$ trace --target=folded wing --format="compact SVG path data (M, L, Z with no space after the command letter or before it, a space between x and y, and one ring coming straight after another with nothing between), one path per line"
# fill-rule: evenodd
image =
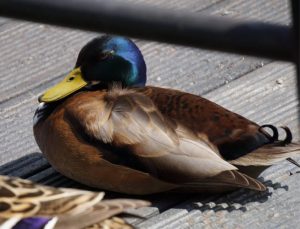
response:
M217 149L210 143L205 135L197 135L191 130L186 128L178 122L167 118L162 115L150 99L145 95L132 91L115 88L108 93L94 99L88 103L85 102L81 107L77 107L80 111L74 116L90 137L101 142L117 148L127 149L126 157L129 157L136 162L140 164L144 171L155 177L165 181L177 184L198 187L202 185L215 186L227 185L237 187L244 187L261 190L264 185L254 185L250 178L236 171L238 169L222 159ZM118 151L116 156L123 157L122 152ZM83 110L90 111L87 113ZM239 179L242 175L243 179Z

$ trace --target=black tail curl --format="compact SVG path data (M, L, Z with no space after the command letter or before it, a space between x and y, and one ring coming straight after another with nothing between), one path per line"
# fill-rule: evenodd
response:
M270 143L274 143L274 142L278 141L279 135L278 130L275 126L268 124L264 125L263 125L259 127L259 131L262 133L269 139ZM272 130L273 134L271 137L268 133L267 135L265 130L263 129L267 128L271 130Z
M280 140L278 139L279 137L278 128L272 125L268 124L266 125L264 125L260 126L259 131L269 138L270 142L270 143L274 144L278 146L285 146L291 143L293 139L293 138L292 134L290 130L287 126L283 126L279 127L282 128L285 132L286 135L284 140ZM300 164L291 158L287 158L286 160L300 168ZM273 131L273 135L271 136L264 131L264 128L268 128L272 130Z
M280 128L284 130L286 135L285 139L281 140L279 140L279 135L278 128L273 125L268 124L260 126L259 131L264 134L268 139L269 137L270 143L274 143L279 146L284 146L289 144L292 142L293 138L292 134L290 130L287 126L281 126ZM265 128L269 128L273 133L273 135L271 136L268 134L266 134Z

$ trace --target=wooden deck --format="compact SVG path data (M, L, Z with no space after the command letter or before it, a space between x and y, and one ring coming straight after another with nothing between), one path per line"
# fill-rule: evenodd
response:
M37 105L37 96L56 82L73 67L79 50L88 40L98 34L66 29L50 26L0 18L0 169L0 173L18 176L49 185L71 187L81 186L55 172L40 153L32 134L32 118ZM299 138L299 128L297 124L297 103L295 85L295 70L292 64L242 56L137 40L139 46L144 54L148 67L148 84L171 87L201 95L214 101L261 124L272 123L276 125L288 125L292 130L297 141ZM252 191L240 190L224 195L211 195L163 194L144 197L154 202L153 206L134 211L145 218L126 217L127 219L139 228L289 228L299 228L300 218L300 174L296 173L299 169L286 161L267 169L260 178L268 187L267 193L256 193ZM160 7L184 10L204 14L245 19L252 19L281 24L290 24L290 14L287 0L260 1L236 0L156 0L151 4ZM129 0L134 4L150 4L145 0ZM117 194L108 194L109 197L122 196Z

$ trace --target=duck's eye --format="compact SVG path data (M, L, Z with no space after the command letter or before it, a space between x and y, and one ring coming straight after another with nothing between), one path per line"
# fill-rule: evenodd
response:
M107 52L103 53L102 52L99 56L99 60L103 60L107 58L109 55L109 53Z
M109 57L113 56L114 52L113 50L111 51L100 53L101 54L97 57L99 57L99 60L103 60L108 58Z

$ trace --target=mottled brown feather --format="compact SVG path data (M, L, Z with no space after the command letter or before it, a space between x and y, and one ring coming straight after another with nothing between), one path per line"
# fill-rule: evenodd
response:
M107 219L103 221L100 223L95 224L84 229L133 229L134 227L126 222L126 221L118 217L112 217L111 219Z
M211 143L217 147L224 158L229 160L235 159L269 142L267 133L259 130L259 126L255 123L212 102L199 96L172 89L154 87L150 86L146 87L136 89L136 90L148 96L158 108L162 114L172 119L193 131L197 134L205 134Z
M245 118L222 107L202 97L172 89L153 87L148 86L143 88L137 89L140 93L147 95L154 103L163 114L180 122L185 126L197 132L206 133L209 137L210 141L217 145L229 140L229 138L235 138L242 135L242 134L251 133L257 130L259 126Z

